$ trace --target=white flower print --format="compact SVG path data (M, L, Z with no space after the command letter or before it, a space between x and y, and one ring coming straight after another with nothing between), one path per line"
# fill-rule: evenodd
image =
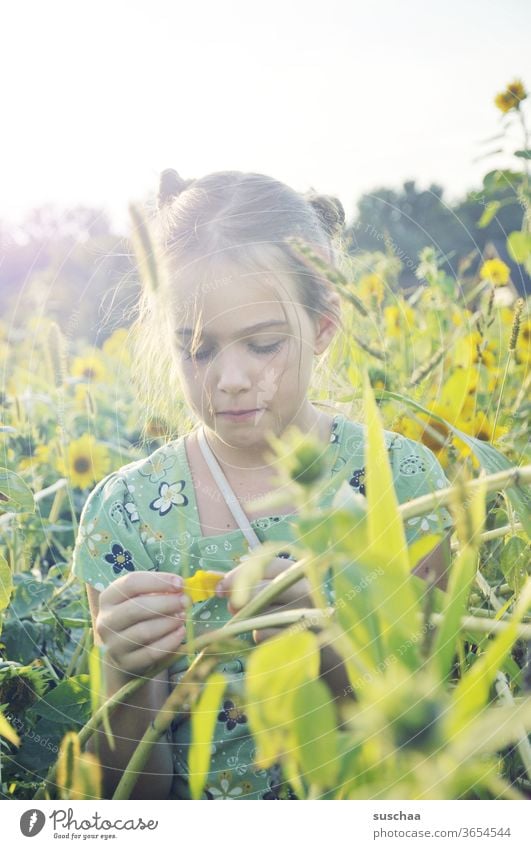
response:
M219 784L219 788L212 785L207 788L213 799L225 799L227 800L234 799L242 795L243 791L242 787L238 785L232 787L230 786L232 777L232 773L229 771L221 772L221 776Z
M151 509L158 510L160 517L169 512L172 506L186 506L188 503L188 497L182 493L185 485L185 481L181 480L171 484L164 482L161 483L159 489L159 497L153 500L149 505Z
M128 514L129 518L131 522L135 522L139 521L139 515L136 506L135 502L125 502L124 506Z
M96 522L92 521L85 526L80 525L79 530L80 539L82 543L85 542L91 554L95 556L98 552L97 543L101 542L106 543L110 540L110 535L102 531L99 531L96 527Z
M166 474L175 464L176 460L176 456L168 456L163 452L161 452L146 460L143 468L139 470L139 474L149 478L150 482L155 483L164 478Z
M439 517L435 514L429 514L425 516L414 517L408 520L408 524L414 526L420 522L420 530L426 532L430 530L430 521L438 525L439 523Z

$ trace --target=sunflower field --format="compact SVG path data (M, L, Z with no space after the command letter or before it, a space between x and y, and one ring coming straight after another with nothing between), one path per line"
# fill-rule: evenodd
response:
M396 285L402 262L391 249L347 257L341 271L326 266L305 243L293 242L303 260L327 276L342 297L344 327L315 376L312 398L367 424L366 498L345 487L324 519L311 508L320 485L319 474L302 478L291 468L280 469L301 509L295 523L301 540L297 560L272 587L244 605L224 628L190 640L186 651L196 659L165 705L174 714L191 698L193 792L199 799L207 765L203 756L212 734L210 705L218 703L226 683L211 663L217 646L230 653L238 634L282 624L284 632L249 651L245 710L257 744L257 764L264 768L280 762L298 798L351 799L531 799L531 584L529 572L531 517L529 437L531 338L530 300L515 284L514 268L531 275L530 150L517 150L515 171L487 173L482 227L498 214L495 187L509 179L522 212L522 229L506 234L510 265L497 255L484 256L474 270L463 260L456 275L449 276L436 249L428 244L416 259L416 285L405 291ZM35 313L19 328L0 324L0 786L2 798L103 798L100 764L84 747L97 729L108 729L109 714L139 686L134 681L106 702L85 590L70 570L81 510L93 486L110 471L150 453L173 433L191 427L182 398L177 397L174 423L152 413L142 421L132 365L130 327L119 327L98 347L70 337L56 320ZM436 454L452 487L399 506L395 498L383 440L383 428L423 442ZM447 505L454 522L448 583L444 591L412 574L415 566L442 538L430 533L408 548L403 530L408 522L428 530L431 510ZM350 684L342 699L333 701L319 674L319 648L331 641L342 658ZM315 608L261 617L261 609L305 574L316 598ZM127 799L157 737L167 728L162 717L144 735L113 796ZM134 244L142 285L153 285L149 229L138 209L131 208L142 238ZM505 117L521 119L526 92L518 80L496 97L496 105ZM315 461L315 445L293 434L292 456L306 469ZM249 557L253 577L272 552L265 546ZM324 576L331 576L335 603L331 608L319 592ZM195 599L212 590L207 579L194 585ZM244 582L236 589L245 602L249 588Z

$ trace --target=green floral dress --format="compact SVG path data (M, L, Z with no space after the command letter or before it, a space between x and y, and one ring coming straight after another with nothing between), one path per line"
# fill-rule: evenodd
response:
M192 477L183 436L156 450L148 457L132 462L109 474L94 487L84 506L73 556L73 573L100 591L127 571L145 570L192 574L199 568L230 572L249 552L248 544L240 529L207 537L202 536ZM258 769L254 763L255 749L243 707L243 683L246 651L241 657L219 665L228 682L218 715L212 747L210 771L205 787L204 799L275 799L292 797L290 789L283 781L279 768ZM393 472L395 489L400 503L449 485L441 466L433 453L424 445L387 430L385 436ZM330 477L345 466L346 480L357 493L365 494L364 465L364 426L337 414L333 420L327 455ZM184 716L175 719L172 725L174 777L170 798L190 799L187 758L190 739L190 721ZM289 516L270 516L253 520L251 524L261 541L279 541L279 556L289 556L289 542L296 542ZM193 605L191 615L195 635L221 627L230 617L225 600L215 598ZM424 533L449 528L453 521L444 507L435 512L406 522L406 537L409 544ZM170 679L175 685L186 670L186 659L170 667ZM323 508L331 505L336 489L331 485L325 492L321 502ZM247 647L252 636L242 635Z

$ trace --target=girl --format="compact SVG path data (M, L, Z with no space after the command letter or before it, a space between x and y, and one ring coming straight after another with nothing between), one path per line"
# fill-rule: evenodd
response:
M184 620L191 601L183 590L184 562L192 575L198 568L225 573L216 597L193 605L191 614L196 634L222 626L236 610L230 602L232 582L254 543L279 541L279 552L266 569L265 583L288 567L294 507L287 502L280 515L269 516L249 503L276 488L267 435L281 436L291 424L320 441L328 476L345 466L352 489L364 495L363 428L338 412L321 409L307 397L315 358L324 355L340 326L340 300L332 285L305 265L284 239L298 235L333 266L341 259L335 238L344 223L344 210L337 199L298 193L272 178L256 173L221 172L185 182L173 169L162 173L156 217L156 240L167 270L156 288L144 290L134 331L137 344L136 380L151 380L148 387L155 410L170 422L180 395L198 425L155 451L149 457L127 464L98 483L83 508L73 561L73 573L86 582L96 642L105 647L106 678L109 696L132 677L143 676L153 663L174 653L185 640ZM242 698L242 688L245 657L221 665L229 684L217 718L210 769L203 796L210 799L272 799L290 797L277 770L257 770ZM101 733L98 753L104 768L105 796L110 797L139 738L187 666L185 659L150 679L111 718L117 748L110 752ZM189 798L187 756L190 737L189 721L181 716L172 724L172 733L156 745L132 798ZM430 449L398 435L386 432L398 500L404 501L449 484ZM335 694L343 694L347 683L339 658L329 646L322 653L321 673ZM442 508L438 515L409 522L406 533L409 543L424 530L450 527L450 515ZM443 584L449 538L418 566L419 575L432 569ZM275 600L275 606L312 606L305 579ZM335 492L330 487L321 503L330 506ZM271 636L254 632L255 641Z

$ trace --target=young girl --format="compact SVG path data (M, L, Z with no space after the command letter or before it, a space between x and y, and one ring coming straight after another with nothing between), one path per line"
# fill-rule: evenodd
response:
M158 289L144 291L135 328L140 369L151 375L156 364L160 378L153 389L159 411L168 415L183 398L197 427L155 450L150 456L123 466L96 484L84 507L74 553L73 572L86 582L96 642L105 647L106 678L109 696L132 677L143 676L153 663L174 653L185 640L184 616L192 603L183 590L184 563L193 575L198 568L226 573L215 598L194 604L191 611L195 634L221 627L236 610L230 603L231 586L252 545L266 541L279 541L279 549L256 592L291 564L289 542L295 540L289 520L296 510L288 501L277 516L251 506L252 500L275 490L276 471L270 461L269 433L280 437L291 424L321 441L328 477L346 466L347 479L355 491L364 494L364 428L338 412L320 409L308 396L314 363L328 348L340 324L340 299L327 279L310 270L284 240L298 235L332 265L337 265L340 256L334 239L345 220L340 201L322 196L303 196L272 178L257 173L221 172L185 182L173 169L162 173L155 224L158 247L165 257L167 275L161 275ZM257 770L242 698L245 656L219 665L229 683L217 717L205 799L271 799L291 797L277 769ZM150 679L111 718L117 748L109 750L103 733L98 734L98 753L104 768L105 796L110 798L139 738L187 667L186 658ZM135 787L133 798L189 798L187 752L190 739L189 719L178 716L167 739L160 739ZM431 450L397 434L385 432L399 502L449 485ZM347 684L340 660L330 647L322 651L321 673L335 694L342 695ZM423 531L450 527L451 518L445 509L410 522L405 529L409 543ZM311 607L307 583L303 579L275 601L275 607ZM431 569L443 584L449 537L416 568L419 575ZM321 504L329 507L335 494L331 486ZM256 632L255 642L271 634Z

